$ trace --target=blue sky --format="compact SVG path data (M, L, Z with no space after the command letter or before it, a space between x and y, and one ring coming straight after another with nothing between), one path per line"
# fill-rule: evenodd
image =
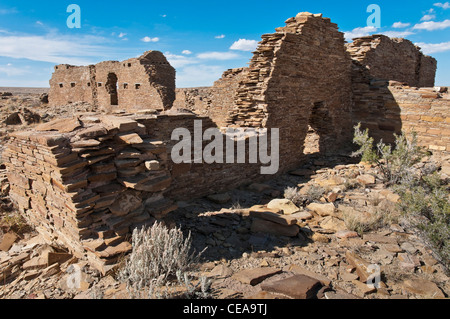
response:
M163 52L177 71L177 87L210 86L226 69L246 66L262 34L274 32L276 27L283 26L285 20L303 11L321 13L339 25L340 31L345 32L347 38L377 33L406 38L421 46L424 52L438 59L438 71L436 85L450 85L450 3L442 0L400 1L371 0L337 1L298 1L253 0L199 1L195 0L165 1L119 1L115 0L103 1L72 0L68 1L10 1L0 0L0 86L14 86L47 87L55 64L65 63L79 65L93 64L105 60L123 60L140 55L147 50L157 50ZM70 4L77 4L81 10L81 28L67 28L67 18L72 14L66 10ZM381 27L367 26L367 20L371 13L366 10L370 4L377 4L381 10Z

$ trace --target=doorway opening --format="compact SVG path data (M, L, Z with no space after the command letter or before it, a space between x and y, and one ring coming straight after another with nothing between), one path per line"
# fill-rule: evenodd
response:
M118 105L118 79L116 74L114 73L109 73L107 79L106 85L106 89L108 93L110 96L110 104L113 105Z

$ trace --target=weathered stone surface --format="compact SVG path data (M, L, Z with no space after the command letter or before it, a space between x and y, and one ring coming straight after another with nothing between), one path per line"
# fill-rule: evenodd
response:
M321 216L328 216L333 215L335 211L335 207L334 204L330 203L326 204L313 203L309 205L308 204L307 209L308 209L315 212Z
M249 211L250 217L260 218L269 221L282 225L287 226L294 225L297 223L297 219L291 215L281 215L279 209L273 209L267 208L263 206L253 206Z
M357 177L357 181L362 184L365 185L370 185L375 184L376 180L374 176L366 174L365 174Z
M270 221L262 220L264 219L255 218L252 223L251 227L251 231L257 233L263 233L272 234L276 236L281 236L294 237L298 235L299 231L299 227L295 225L285 226Z
M12 233L8 233L4 234L2 239L0 243L0 250L3 251L8 251L12 246L17 239L18 238L16 234Z
M291 215L289 215L293 218L297 219L297 221L305 220L309 220L313 218L312 214L306 211L302 211L295 213Z
M402 285L408 292L419 295L426 298L430 298L434 299L439 298L445 298L445 296L439 287L433 282L425 279L416 278L414 279L409 279L404 281Z
M273 209L278 209L282 210L285 215L290 215L299 212L300 210L293 202L287 199L275 199L273 200L267 204L267 207Z
M283 294L288 296L294 299L311 299L315 297L318 291L322 288L322 284L317 280L307 276L303 275L295 275L288 278L273 282L267 283L263 283L261 286L262 290L270 292Z
M262 282L266 279L277 274L283 272L279 269L267 267L263 267L261 268L249 269L238 272L233 275L232 278L241 282L245 284L249 284L253 286L257 285Z
M45 123L41 124L36 127L36 130L41 131L57 131L61 133L67 133L71 132L80 127L81 127L81 124L78 118L71 118L69 119L58 119Z
M357 255L349 251L347 251L345 255L347 262L356 268L356 273L358 274L360 282L366 283L370 276L371 276L372 272L368 269L371 264L371 263L363 259Z
M121 134L117 135L117 140L127 144L140 144L144 142L143 140L138 134L134 133L124 133L126 134Z
M321 221L320 225L323 229L335 231L335 232L339 231L343 231L347 229L345 222L338 218L333 216L327 216Z
M295 273L296 274L300 275L304 275L320 281L323 286L330 286L330 285L332 281L328 278L327 277L320 274L318 274L298 265L293 264L289 266L288 270Z

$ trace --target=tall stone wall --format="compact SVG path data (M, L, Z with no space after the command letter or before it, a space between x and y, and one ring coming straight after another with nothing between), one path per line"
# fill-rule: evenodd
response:
M246 76L241 82L237 91L235 105L228 120L228 126L280 128L280 144L290 146L281 148L280 161L285 168L294 167L301 162L305 147L304 143L310 127L320 136L320 151L324 153L331 152L344 141L350 138L350 116L352 100L351 91L351 60L344 46L344 36L330 19L308 13L301 13L294 18L288 19L285 27L276 29L277 33L264 35L252 59Z
M90 103L96 106L101 110L109 111L118 108L130 111L145 109L165 110L171 108L175 99L175 70L168 62L162 53L157 51L148 51L140 57L120 62L116 61L107 61L86 67L78 67L66 65L59 65L55 67L55 71L50 82L49 105L63 105L81 101Z
M411 86L420 87L433 87L435 82L435 75L437 67L437 61L433 58L425 55L410 40L395 38L392 39L383 35L373 35L371 36L356 38L352 43L347 44L347 48L353 59L368 69L371 75L376 78L404 82Z
M96 93L95 70L95 66L89 66L77 67L65 64L55 66L55 71L50 81L49 99L50 105L64 105L75 102L82 101L92 104L96 104Z

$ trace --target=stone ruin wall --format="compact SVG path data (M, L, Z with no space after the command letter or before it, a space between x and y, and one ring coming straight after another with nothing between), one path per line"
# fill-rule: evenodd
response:
M353 107L352 114L353 125L361 123L363 128L369 128L371 134L377 141L382 140L391 144L395 141L394 134L398 134L415 131L420 144L433 152L450 152L450 120L449 116L450 98L446 88L433 88L437 63L435 59L424 55L410 41L402 39L390 39L380 34L368 37L359 38L346 46L353 59L352 74Z
M336 24L330 22L330 19L317 15L303 13L286 21L286 27L278 28L276 33L265 35L251 61L247 77L240 83L234 108L228 121L229 126L280 128L280 144L290 146L280 148L280 157L285 169L298 166L304 158L305 141L310 130L314 131L320 136L319 147L322 154L335 152L335 147L350 138L351 86L351 60L345 49L343 33L339 32Z
M54 240L69 248L78 258L87 253L88 260L101 271L106 272L109 265L116 263L119 256L132 248L128 241L130 229L150 223L176 208L173 202L164 197L164 192L172 183L171 175L168 169L168 151L164 142L152 138L145 127L129 117L101 116L83 116L79 118L56 120L39 126L33 131L13 133L7 149L2 156L8 170L8 178L11 184L10 196L27 218L47 240Z
M175 201L217 193L267 177L260 174L261 164L174 164L170 155L175 142L170 139L174 128L186 128L194 134L194 121L202 120L202 131L215 127L280 128L280 173L300 166L306 154L315 148L322 154L332 153L352 144L352 126L360 122L371 129L372 134L389 141L393 133L412 128L419 132L419 140L432 150L450 152L449 138L448 95L429 88L416 88L377 78L345 49L343 35L331 21L318 15L303 13L286 21L286 26L263 36L248 68L230 70L210 88L179 89L173 110L153 115L130 115L117 116L92 114L43 124L33 131L14 133L3 155L11 184L11 197L32 224L49 239L58 240L79 256L86 254L93 265L104 272L124 253L132 249L127 240L133 228L154 221L176 208ZM117 72L119 85L137 82L132 59L124 62L105 62L98 65L78 68L67 66L70 72L55 72L51 81L68 83L78 77L96 83L114 68L130 71ZM158 100L168 104L175 99L174 76L167 67L173 79L151 87L167 98ZM159 68L144 62L147 67L143 77L158 76ZM72 92L64 85L68 98L90 91L76 86ZM104 92L91 95L99 101L108 97ZM422 64L420 73L427 74L434 72ZM53 103L58 103L59 94L53 94ZM124 108L123 103L119 93L119 107Z
M382 79L404 82L409 86L418 87L433 87L435 83L435 77L437 66L437 61L433 58L425 55L410 40L399 38L392 38L382 35L373 35L371 36L356 38L353 42L346 45L347 49L355 63L359 62L360 66L368 70L372 77Z
M248 72L248 68L237 68L225 71L220 79L216 81L212 87L176 89L176 98L173 107L177 109L185 109L190 110L201 116L208 116L219 128L227 126L228 114L234 108L237 90L240 82L244 79Z
M50 81L49 106L64 105L76 102L86 102L96 106L99 110L110 111L119 109L124 109L130 112L143 109L150 109L161 110L170 109L175 99L175 70L167 61L162 53L155 51L148 51L140 57L120 62L116 61L105 61L95 65L78 67L67 65L59 65L55 67L55 71Z

